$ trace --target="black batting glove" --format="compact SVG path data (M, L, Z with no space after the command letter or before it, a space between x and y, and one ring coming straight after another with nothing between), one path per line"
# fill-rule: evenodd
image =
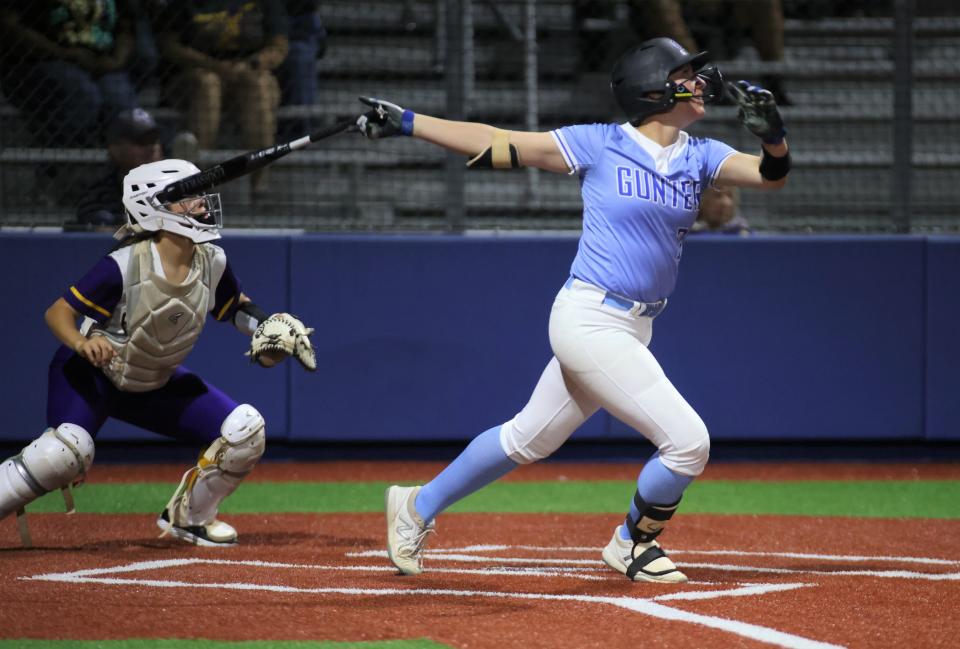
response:
M361 133L369 139L378 139L400 135L412 135L414 114L412 111L406 110L395 104L380 99L369 97L358 97L360 101L373 109L358 117L357 126Z
M727 82L725 86L729 96L738 106L738 118L745 127L767 144L778 144L783 141L787 131L784 126L783 120L773 95L770 91L744 80L734 82Z

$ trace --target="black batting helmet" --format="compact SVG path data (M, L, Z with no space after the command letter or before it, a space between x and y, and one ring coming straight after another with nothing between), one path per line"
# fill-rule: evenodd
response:
M626 114L631 124L637 126L648 116L671 109L679 99L689 99L692 89L683 89L668 78L672 72L688 64L696 71L703 67L708 57L708 52L691 54L675 41L669 38L655 38L643 42L624 53L614 65L611 75L611 86L615 99L620 107ZM657 99L649 97L649 93L662 93Z

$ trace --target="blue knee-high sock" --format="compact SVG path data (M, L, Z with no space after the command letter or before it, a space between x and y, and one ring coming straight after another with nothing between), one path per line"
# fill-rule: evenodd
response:
M505 454L500 444L499 437L501 425L486 431L475 438L458 457L430 482L423 486L415 501L415 508L425 522L429 522L439 513L454 503L503 476L518 465Z
M680 474L670 470L660 460L659 453L655 453L645 465L638 477L637 484L639 495L647 503L661 505L673 504L679 500L687 486L693 481L693 477ZM630 509L630 515L633 520L638 520L639 512L635 503L631 500ZM630 532L625 525L620 528L621 539L630 539Z

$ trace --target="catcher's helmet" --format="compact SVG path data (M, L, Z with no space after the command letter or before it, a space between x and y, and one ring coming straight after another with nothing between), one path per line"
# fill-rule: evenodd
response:
M185 160L168 159L142 165L131 170L124 178L122 199L130 226L136 229L151 231L164 230L184 236L198 243L219 239L222 220L219 193L206 194L192 199L188 198L179 202L183 209L171 209L171 204L162 203L156 199L158 193L173 182L201 172L195 165Z
M689 63L695 71L701 71L708 57L708 52L691 54L675 41L668 38L655 38L643 42L624 53L614 65L611 75L611 87L617 103L626 114L630 123L636 126L651 115L669 110L680 100L689 100L693 91L668 79L671 73ZM662 93L658 98L650 98L649 93ZM719 72L713 67L709 74L719 76ZM710 86L713 77L703 79ZM705 96L704 101L709 101L713 96Z

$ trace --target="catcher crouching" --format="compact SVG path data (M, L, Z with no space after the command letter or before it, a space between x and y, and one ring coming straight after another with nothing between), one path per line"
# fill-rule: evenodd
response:
M163 534L196 545L219 547L236 545L239 536L232 526L217 518L219 507L264 455L265 421L254 405L240 403L181 364L197 341L208 315L220 322L229 322L252 339L248 356L267 368L292 355L310 372L317 368L308 328L290 313L268 315L243 293L222 249L210 242L220 238L222 219L219 194L205 194L170 203L159 202L156 195L171 183L199 172L193 164L182 160L164 160L135 168L124 178L123 201L129 222L115 235L120 242L46 310L45 321L61 343L50 364L46 430L17 455L0 463L0 520L16 512L22 543L32 545L23 508L46 492L61 488L69 510L73 510L69 488L82 482L94 459L94 438L109 416L165 436L203 446L196 465L188 469L156 521Z

